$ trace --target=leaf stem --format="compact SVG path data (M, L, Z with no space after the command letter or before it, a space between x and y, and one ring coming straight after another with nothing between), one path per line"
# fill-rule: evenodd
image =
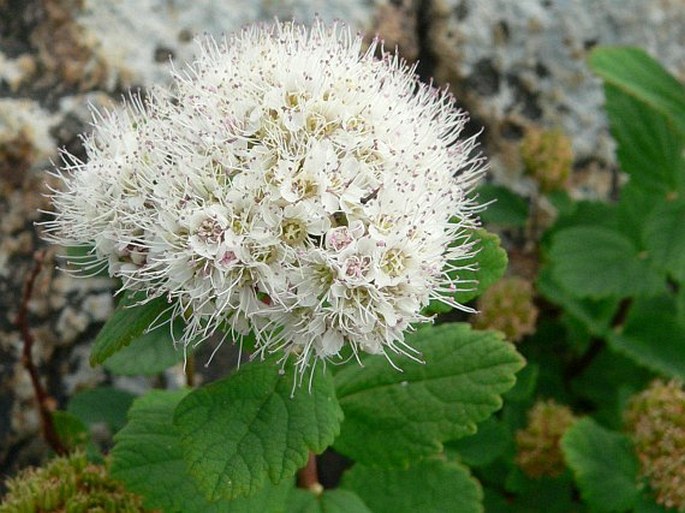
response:
M43 266L45 255L45 249L34 252L34 267L25 279L23 293L18 313L15 320L15 324L21 333L23 341L22 362L30 376L39 411L44 439L57 455L65 455L68 451L57 433L53 421L52 412L55 406L55 400L47 392L41 383L38 371L32 359L32 349L34 342L34 338L29 327L28 316L28 304L31 298L36 279Z
M193 353L186 355L185 370L186 386L189 388L194 388L195 384L195 357Z
M318 475L316 457L313 453L310 453L306 465L297 472L297 486L310 491L318 495L323 492L323 487L318 480Z
M568 382L583 373L590 365L605 346L604 338L594 337L589 346L580 358L568 366L564 374L565 380ZM629 309L632 303L632 299L626 298L621 301L613 318L610 324L613 329L615 329L624 323Z

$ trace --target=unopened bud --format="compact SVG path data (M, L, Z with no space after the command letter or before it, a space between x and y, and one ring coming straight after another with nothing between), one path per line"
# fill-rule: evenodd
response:
M1 500L0 513L29 512L55 513L62 512L84 513L94 511L115 511L123 513L137 513L150 511L143 508L139 497L126 491L120 483L110 478L108 468L102 465L89 464L84 454L73 454L68 456L55 458L46 463L43 467L27 469L7 482L7 495Z
M557 404L554 400L538 401L528 413L528 426L523 430L519 430L516 435L517 453L516 462L525 474L532 478L549 477L555 477L561 475L566 468L560 446L560 440L568 428L575 422L576 418L569 407Z
M633 439L641 467L641 473L648 481L656 496L656 502L668 508L674 508L681 513L685 511L685 391L681 382L673 380L667 383L657 380L646 390L634 397L631 401L625 415L626 424Z
M564 189L570 174L573 157L570 139L562 132L558 130L551 130L529 129L523 139L521 145L521 153L526 173L538 182L541 191L546 193L556 190Z
M503 332L507 340L518 343L524 336L534 333L539 309L533 304L534 291L531 283L519 277L511 277L502 279L487 290L478 301L479 314L475 317L474 326L480 329L491 329Z

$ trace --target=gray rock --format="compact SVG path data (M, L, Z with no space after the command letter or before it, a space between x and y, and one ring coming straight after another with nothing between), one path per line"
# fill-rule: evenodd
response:
M596 45L631 45L643 48L681 79L685 81L685 4L680 0L601 0L443 0L447 9L445 22L433 38L439 58L436 74L438 79L452 81L458 94L476 117L486 125L497 153L492 170L504 181L517 179L518 162L506 154L506 145L497 147L503 141L517 141L527 126L560 127L571 137L577 162L594 161L611 166L615 161L603 106L603 94L600 81L592 75L586 63L589 51Z
M217 2L210 0L186 1L152 0L124 0L113 2L85 1L83 10L77 14L75 21L84 29L84 36L94 50L108 66L111 82L119 80L128 85L134 84L146 86L166 81L169 75L168 65L170 59L182 62L192 59L196 47L192 42L194 35L210 34L217 37L237 31L244 25L258 21L270 21L277 17L282 20L294 19L301 22L309 22L317 15L325 21L343 20L357 29L367 28L372 18L375 0L328 1L324 0L237 0L229 2Z

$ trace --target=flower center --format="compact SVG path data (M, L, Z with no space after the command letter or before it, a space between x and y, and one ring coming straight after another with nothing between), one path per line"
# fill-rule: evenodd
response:
M298 244L305 240L307 233L306 228L300 220L296 219L285 219L282 225L282 238L287 244L292 245Z
M394 248L385 252L381 258L380 262L380 266L383 272L389 276L394 278L400 276L405 271L407 258L405 254L401 250Z
M329 233L328 239L328 243L333 250L339 251L343 249L349 245L353 240L352 236L348 228L344 226L332 229Z
M220 242L222 238L224 230L222 226L214 219L208 218L203 220L197 231L197 236L204 242L208 244L216 244Z
M371 258L367 256L356 256L356 255L348 258L345 263L345 272L346 276L354 278L361 278L366 274L370 267L371 262Z

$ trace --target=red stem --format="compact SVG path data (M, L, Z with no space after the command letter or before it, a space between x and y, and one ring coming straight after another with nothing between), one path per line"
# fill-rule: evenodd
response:
M314 454L310 453L306 465L297 472L297 486L300 488L306 489L316 493L320 493L324 490L318 480L318 476L316 458Z
M34 267L25 280L22 298L17 316L14 323L20 331L23 339L22 364L29 373L40 413L43 435L46 441L56 454L63 455L68 452L57 433L53 422L52 413L55 401L47 392L41 383L38 371L32 359L32 350L34 339L29 327L28 316L28 306L33 290L36 279L42 268L45 256L45 251L41 250L34 253Z

